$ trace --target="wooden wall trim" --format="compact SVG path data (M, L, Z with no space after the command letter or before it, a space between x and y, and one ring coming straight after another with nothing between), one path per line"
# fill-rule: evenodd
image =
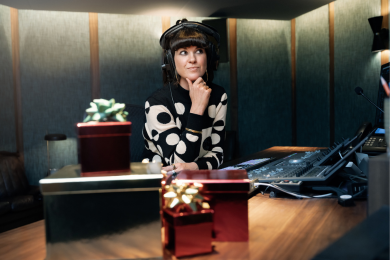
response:
M99 50L98 27L98 14L96 13L89 13L89 21L90 43L90 59L91 87L92 99L99 99L101 95L100 86L100 81L99 58Z
M388 0L381 0L381 16L383 16L382 27L383 28L389 28L389 4ZM381 52L381 65L385 64L389 62L389 50L387 50Z
M238 94L237 71L237 19L230 18L228 19L229 37L229 42L230 50L229 48L230 68L230 101L231 107L230 105L231 113L231 131L238 131Z
M162 17L162 32L164 33L165 31L171 27L170 24L170 17Z
M334 2L330 2L332 3L329 3L329 124L330 130L329 128L330 138L330 145L334 144L335 138L335 115L334 92L334 39Z
M10 8L11 30L12 59L13 79L14 100L15 118L15 125L16 145L17 151L21 154L23 159L24 150L23 141L22 108L21 84L20 77L20 68L19 31L18 14L18 10L14 8Z
M292 18L291 23L291 114L291 120L292 138L291 142L292 146L296 146L297 144L297 117L296 96L296 29L296 20Z
M238 130L239 132L238 121L238 91L237 68L237 19L233 18L229 18L227 22L229 30L229 49L230 71L230 98L229 96L230 104L230 114L231 124L230 129L236 132L236 143L235 148L236 146L234 157L237 158L239 157L239 135Z

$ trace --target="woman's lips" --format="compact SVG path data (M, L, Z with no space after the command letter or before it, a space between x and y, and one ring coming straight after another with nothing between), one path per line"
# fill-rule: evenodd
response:
M189 67L191 68L186 68L191 71L195 71L199 68L197 67Z

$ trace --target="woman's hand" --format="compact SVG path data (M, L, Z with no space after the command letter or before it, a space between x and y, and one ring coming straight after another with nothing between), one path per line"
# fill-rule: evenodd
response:
M209 88L201 77L199 77L193 84L187 77L186 79L188 83L189 89L189 93L192 103L191 110L190 108L190 113L201 115L203 115L204 112L208 105L211 91L211 89Z
M198 165L194 162L190 162L192 163L176 163L172 165L168 166L162 168L162 170L169 172L174 170L177 174L181 172L183 170L199 170ZM174 167L175 165L175 169L173 169Z

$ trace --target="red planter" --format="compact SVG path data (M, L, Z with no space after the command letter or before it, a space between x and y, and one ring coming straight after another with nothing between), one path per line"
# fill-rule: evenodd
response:
M215 241L249 241L248 222L248 193L250 190L250 181L245 170L199 170L197 171L183 171L177 176L176 181L188 183L198 183L202 185L199 189L201 195L205 196L214 212L213 237Z
M164 229L165 235L164 241L165 247L169 250L177 257L187 256L212 252L212 244L213 210L206 209L199 212L185 213L175 213L168 209L163 209Z
M80 152L81 171L83 176L90 176L103 175L109 173L121 172L130 170L130 151L129 140L131 133L131 122L101 122L97 123L81 123L77 124L78 137Z

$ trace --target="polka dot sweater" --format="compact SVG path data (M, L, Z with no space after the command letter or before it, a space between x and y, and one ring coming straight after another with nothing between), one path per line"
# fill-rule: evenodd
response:
M153 93L147 100L145 104L145 110L146 122L143 129L143 134L145 141L145 148L143 154L143 158L162 162L164 166L170 165L174 163L183 163L196 162L200 169L216 169L222 164L223 158L223 146L225 134L225 125L227 106L227 95L224 89L217 85L211 83L209 86L212 90L208 106L202 116L190 113L191 103L189 92L180 86L171 86L172 98L169 85L162 88ZM202 134L186 130L186 128L200 132ZM175 104L173 105L172 96Z

